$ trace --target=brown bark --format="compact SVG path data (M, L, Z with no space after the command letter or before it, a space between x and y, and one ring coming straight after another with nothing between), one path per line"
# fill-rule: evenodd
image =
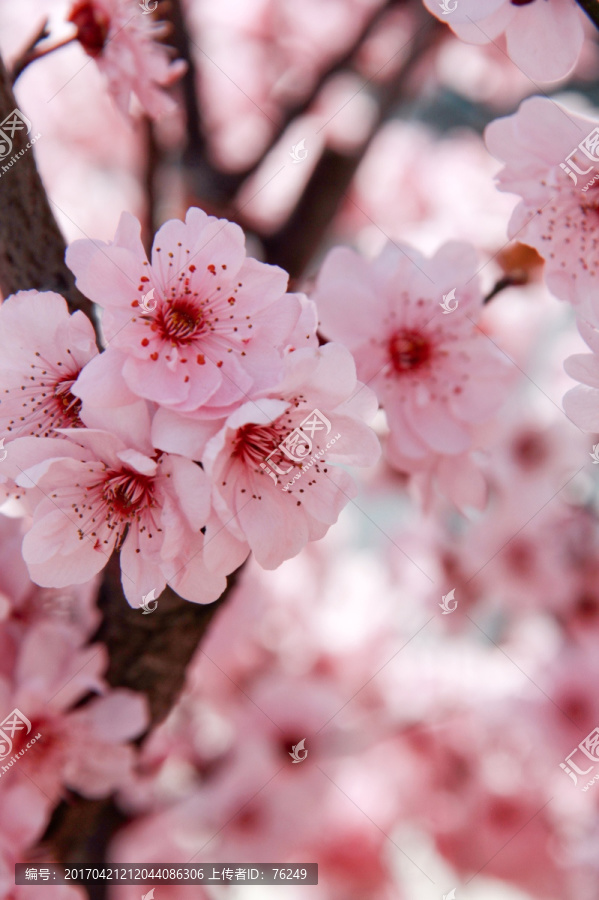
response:
M38 133L33 122L31 132L27 134L24 130L15 132L12 150L5 160L0 160L0 290L5 297L16 291L33 288L58 292L67 299L72 310L81 309L93 321L91 303L75 287L74 278L64 261L66 245L55 219L35 163L34 147L26 149L28 142ZM11 79L0 58L0 123L18 106L12 88Z

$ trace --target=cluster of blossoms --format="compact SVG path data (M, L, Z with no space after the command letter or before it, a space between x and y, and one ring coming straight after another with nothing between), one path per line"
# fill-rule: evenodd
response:
M18 549L22 538L22 519L1 516L0 525L0 897L17 899L28 895L28 888L15 888L14 865L28 858L28 849L41 841L55 807L69 790L94 800L118 793L133 776L137 752L130 742L144 733L149 721L145 698L126 689L110 689L103 676L109 662L105 646L90 643L101 619L96 606L99 578L61 590L41 588L31 581ZM52 895L61 900L83 900L87 895L82 888L67 886L53 888ZM9 725L16 715L17 729Z
M141 243L139 222L124 213L113 243L104 245L88 240L73 243L66 254L80 290L101 308L105 349L98 354L92 325L82 313L69 314L65 299L51 292L24 291L9 297L1 308L0 429L9 437L3 471L5 491L20 497L30 518L22 553L35 583L56 588L85 582L103 569L113 551L120 551L123 589L134 607L151 589L160 594L167 582L184 598L201 603L214 601L226 587L226 577L253 551L259 563L270 569L299 552L306 542L321 538L357 489L341 464L372 465L379 456L378 439L364 421L376 413L375 396L357 380L352 355L341 345L318 346L314 305L301 295L286 294L287 275L281 270L246 257L243 232L238 226L191 208L185 221L170 220L156 234L150 262ZM312 450L320 455L305 475L283 491L278 471L286 482ZM320 452L332 428L337 439L324 457Z
M518 194L522 199L514 210L509 225L509 237L515 237L533 247L545 261L545 279L548 287L556 297L571 304L576 314L580 334L593 354L577 354L565 361L566 372L581 384L567 393L563 403L567 414L583 431L597 432L599 428L597 393L599 386L599 306L597 299L599 272L599 187L595 177L599 164L599 120L575 113L550 99L534 97L525 101L514 115L494 121L486 130L486 139L489 150L505 164L498 176L499 189Z

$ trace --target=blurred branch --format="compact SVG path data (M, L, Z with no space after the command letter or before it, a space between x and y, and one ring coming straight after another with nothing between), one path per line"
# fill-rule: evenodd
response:
M325 149L296 207L287 221L279 231L262 239L266 254L266 261L276 264L287 270L292 278L299 278L315 254L344 199L357 169L379 128L406 93L406 80L425 53L434 48L435 41L443 32L442 24L427 14L425 19L418 23L408 51L397 73L389 83L378 88L378 110L375 122L367 138L357 150L350 154L343 154L330 149Z
M498 294L506 288L514 286L522 286L528 283L529 277L525 270L520 270L522 271L513 272L504 276L498 280L489 293L485 297L482 304L486 304Z
M578 4L597 28L599 29L599 0L575 0Z
M388 0L374 10L350 46L321 73L306 95L283 110L280 122L258 160L242 171L230 173L219 171L210 161L208 142L202 128L202 117L197 95L198 77L193 58L192 43L189 39L180 0L170 0L171 13L170 17L174 30L174 37L171 42L188 64L188 70L183 82L185 108L187 119L187 144L182 158L191 193L208 207L215 205L214 212L218 214L221 207L229 207L235 195L247 179L257 170L263 159L274 147L293 120L309 111L327 81L334 75L347 69L365 42L392 9L406 4L409 0Z
M27 149L28 137L24 130L15 132L11 157L0 163L0 290L5 297L17 291L35 288L41 291L56 291L66 298L71 310L82 310L95 325L91 303L75 287L74 278L64 261L66 245L53 214L35 162L33 149ZM8 72L0 57L0 123L18 107ZM4 171L13 158L12 165Z
M27 46L16 59L12 67L11 75L13 85L18 78L29 64L47 55L52 52L77 40L77 36L73 34L57 40L53 43L50 42L42 43L49 35L47 28L48 21L47 18L34 35Z

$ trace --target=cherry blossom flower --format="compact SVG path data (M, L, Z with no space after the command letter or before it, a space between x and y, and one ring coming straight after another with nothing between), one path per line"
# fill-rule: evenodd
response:
M564 365L567 374L580 383L566 393L563 399L563 405L567 415L584 431L595 433L599 432L599 311L595 299L591 299L580 308L577 320L579 332L592 352L587 354L576 354L566 359Z
M288 277L284 270L246 258L243 232L236 224L208 216L199 209L191 208L184 222L171 219L156 233L150 265L140 239L140 225L130 214L123 214L113 244L103 246L89 240L76 241L67 250L67 262L76 275L79 289L104 309L102 324L110 348L89 366L84 378L106 384L104 404L120 405L141 396L182 413L200 412L203 419L228 415L244 399L250 389L257 390L278 381L282 373L282 354L304 310L299 297L285 294ZM124 399L121 383L114 389L115 371L121 371L130 395Z
M317 280L314 294L324 335L344 343L354 354L359 379L373 387L386 414L390 430L386 451L389 461L400 470L416 473L435 471L445 492L454 495L455 502L479 506L485 501L480 484L471 485L478 473L467 456L476 446L474 426L492 416L505 398L507 367L504 357L476 324L482 310L482 298L476 279L476 258L471 246L455 242L444 245L430 261L411 248L388 245L379 258L370 264L348 248L334 248L325 260ZM454 287L459 308L444 316L439 304Z
M0 708L9 711L16 708L26 715L32 730L13 734L11 752L0 764L3 779L13 777L19 771L32 778L37 787L55 801L59 798L63 783L87 797L100 797L112 792L130 776L135 751L124 744L144 731L148 718L145 698L125 689L108 691L100 676L107 663L105 648L101 644L75 649L66 628L45 622L28 629L19 646L11 677L0 680ZM91 691L102 694L78 709L72 708ZM38 733L42 736L31 746L25 747Z
M75 0L67 19L77 27L76 37L87 54L94 59L108 81L108 87L118 106L125 114L129 112L132 94L136 96L144 110L154 119L175 108L175 104L162 89L176 81L186 71L186 63L181 60L171 62L166 48L157 43L156 39L164 35L164 27L140 14L136 3L129 0Z
M11 445L15 481L23 487L37 486L46 495L35 508L33 523L23 541L23 554L33 581L43 586L57 588L84 582L103 569L113 551L120 551L123 590L131 606L139 606L144 596L153 589L158 596L167 582L186 599L211 603L226 587L226 576L244 557L234 553L235 541L223 532L215 541L214 555L225 568L206 570L203 551L204 537L200 530L207 524L210 508L210 487L203 471L190 460L171 454L155 454L140 429L136 435L131 421L131 438L127 444L114 434L94 429L63 429L68 441L49 438L20 438ZM233 554L221 556L215 548L224 541Z
M334 463L373 466L379 455L378 440L362 420L372 417L377 407L372 393L356 381L355 368L350 354L343 346L330 344L318 350L298 350L287 357L287 372L277 388L259 393L229 416L221 429L207 444L203 459L206 472L212 483L214 508L225 526L239 541L247 541L260 565L270 569L298 553L307 542L323 537L349 499L357 493L350 475ZM288 452L278 449L284 441Z
M549 99L533 97L524 101L514 115L496 120L487 127L485 137L489 151L506 165L497 175L499 189L518 194L522 199L512 214L508 230L509 236L534 247L546 262L546 284L555 296L575 304L597 288L599 255L599 220L597 216L599 189L596 182L585 190L594 177L596 165L588 154L594 152L590 144L586 155L578 150L574 157L574 165L568 164L568 158L584 139L591 136L598 125L597 121L573 112Z
M56 436L55 428L82 427L79 415L82 401L71 392L82 368L97 352L94 331L89 319L79 310L70 316L65 299L55 292L21 291L7 298L0 308L0 431L15 437L33 435L45 437Z
M558 80L568 75L576 63L582 48L584 37L582 15L574 0L557 0L548 4L543 0L457 0L447 0L444 9L437 0L424 0L425 7L439 19L449 25L460 39L477 44L495 43L501 35L505 36L509 57L530 79L548 82Z

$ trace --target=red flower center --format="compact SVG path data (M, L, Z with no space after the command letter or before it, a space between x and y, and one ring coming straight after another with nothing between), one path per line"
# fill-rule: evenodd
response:
M159 331L162 338L180 346L190 344L206 331L206 322L200 310L189 300L180 299L173 302L161 304L157 310L151 327L153 331Z
M76 379L68 377L56 383L54 389L54 394L62 413L61 422L61 427L84 427L79 416L82 404L81 399L72 394L71 389Z
M247 424L238 430L232 455L251 465L259 465L265 461L266 457L276 449L288 432L275 425L264 426L252 424Z
M111 474L103 485L102 496L106 504L109 520L115 520L115 524L125 519L131 519L139 515L142 510L152 505L152 490L153 480L146 476L128 471Z
M93 57L98 56L105 45L109 30L110 19L106 13L93 2L86 0L80 0L74 4L68 17L68 21L72 22L77 28L77 38L86 52Z
M429 340L419 332L412 330L401 330L394 335L389 344L389 351L392 363L396 372L400 374L418 369L427 363L431 356L431 346Z

